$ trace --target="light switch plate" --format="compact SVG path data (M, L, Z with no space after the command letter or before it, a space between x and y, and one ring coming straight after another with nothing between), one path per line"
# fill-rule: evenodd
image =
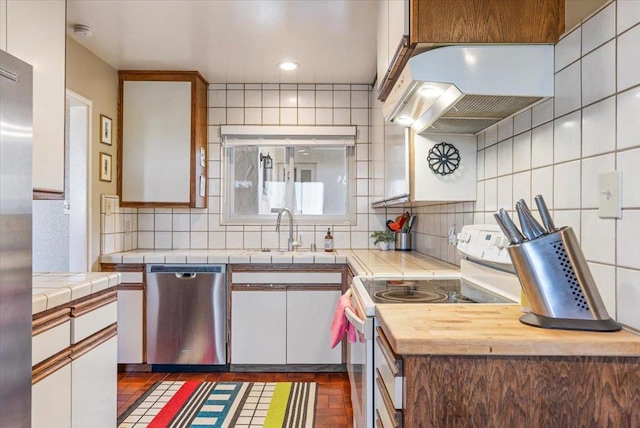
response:
M598 214L600 218L621 218L621 171L611 171L613 172L604 173L599 175L599 186L598 190L599 194L599 210Z
M111 198L106 198L105 201L105 215L109 216L113 214L114 204L114 200Z

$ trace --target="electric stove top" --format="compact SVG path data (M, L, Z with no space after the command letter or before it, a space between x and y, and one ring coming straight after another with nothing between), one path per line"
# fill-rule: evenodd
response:
M407 303L512 303L512 301L462 278L448 279L396 279L392 278L376 279L372 278L368 279L362 277L361 282L373 302L382 304Z

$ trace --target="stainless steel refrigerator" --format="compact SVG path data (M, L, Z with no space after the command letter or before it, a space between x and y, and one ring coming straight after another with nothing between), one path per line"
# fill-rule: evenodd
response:
M33 139L32 124L32 67L0 49L0 427L31 427L31 332L32 310L32 143Z

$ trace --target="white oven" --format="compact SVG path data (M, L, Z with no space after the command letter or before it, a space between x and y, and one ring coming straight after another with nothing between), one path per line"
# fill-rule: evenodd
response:
M381 303L412 304L409 302L422 303L498 303L502 302L519 303L520 285L516 276L512 272L512 267L501 232L496 225L473 225L464 227L459 235L457 249L465 258L461 263L461 272L441 274L425 270L423 275L401 275L393 277L388 275L360 276L354 278L350 288L353 310L347 309L345 313L350 323L354 325L358 333L356 343L347 342L347 367L351 388L351 396L355 428L375 428L374 342L375 306ZM405 288L407 292L397 292Z
M356 342L347 341L346 350L347 368L350 384L354 424L355 428L373 427L373 412L371 408L373 401L373 338L374 319L366 315L362 304L355 295L353 288L350 289L353 310L346 307L345 314L350 323L356 328Z

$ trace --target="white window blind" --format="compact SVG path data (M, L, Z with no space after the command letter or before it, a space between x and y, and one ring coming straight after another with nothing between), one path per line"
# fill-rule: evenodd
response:
M228 148L240 146L287 146L291 147L298 146L332 146L349 147L355 145L356 131L356 126L221 126L222 146Z

